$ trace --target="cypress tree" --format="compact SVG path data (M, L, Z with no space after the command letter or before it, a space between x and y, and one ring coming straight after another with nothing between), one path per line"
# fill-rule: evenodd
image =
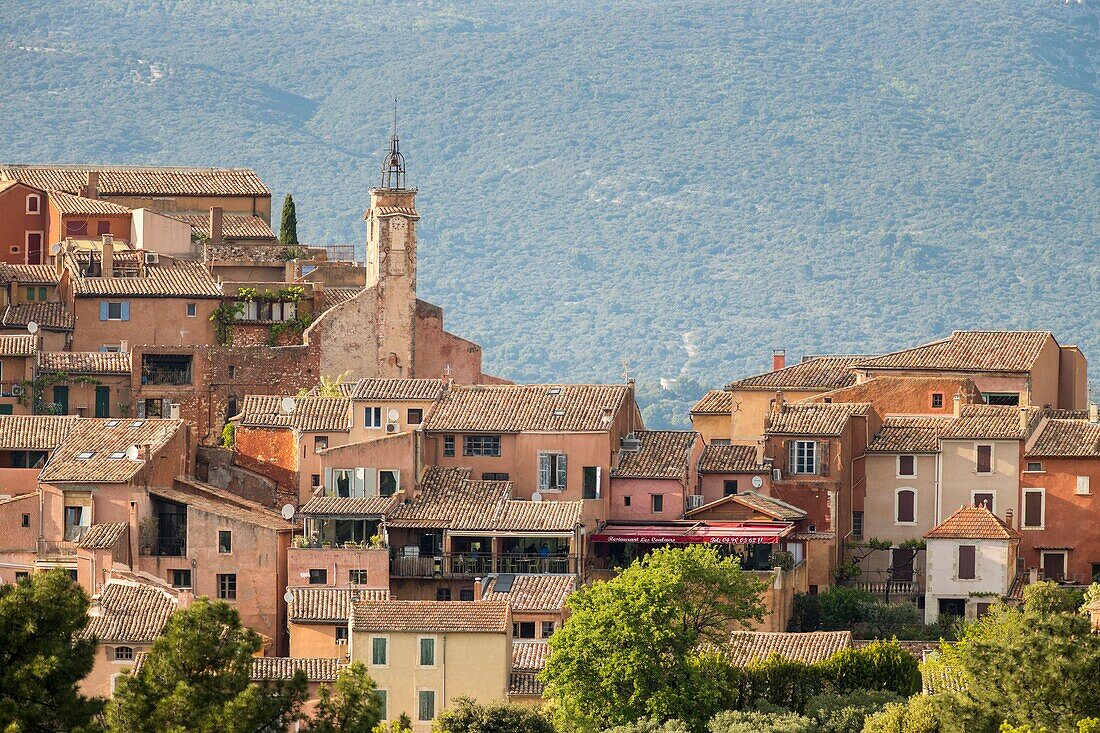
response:
M295 204L291 194L287 193L285 197L282 209L282 217L279 238L280 243L286 245L295 245L299 244L297 233L297 221Z

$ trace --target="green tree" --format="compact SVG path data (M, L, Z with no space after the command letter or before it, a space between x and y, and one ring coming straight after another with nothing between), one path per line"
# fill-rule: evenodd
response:
M393 720L388 723L380 723L375 726L372 733L412 733L412 725L411 718L405 713L401 713L396 720Z
M905 702L887 704L883 710L867 718L861 733L952 733L957 729L949 726L944 721L948 719L942 697L935 695L915 695Z
M95 719L105 703L101 700L88 698L80 694L77 683L90 672L94 663L96 642L83 634L88 621L89 598L62 569L33 574L15 584L0 585L0 729L6 733L21 733L95 730Z
M710 722L707 728L709 733L819 733L820 729L812 719L790 712L783 713L750 711L725 711L717 714Z
M292 680L258 684L250 683L252 657L262 646L260 635L242 626L236 610L227 604L200 599L189 608L176 612L169 621L164 633L154 643L138 673L122 680L108 709L108 722L111 730L121 733L183 733L187 731L225 731L236 733L281 729L301 718L300 707L306 696L306 677L299 671Z
M859 689L866 690L886 690L906 697L921 690L921 678L918 660L896 642L878 640L860 648L840 650L819 665L825 677L837 692L846 692Z
M822 733L861 733L866 718L882 710L887 704L903 702L903 698L893 693L884 691L857 690L843 694L826 694L813 697L806 704L804 714L816 721Z
M375 683L368 673L366 666L360 662L354 662L339 673L333 689L326 685L321 685L316 713L305 729L309 733L371 733L380 722L383 715L382 702Z
M1047 616L1054 614L1073 613L1077 611L1083 603L1085 595L1081 590L1064 588L1052 581L1041 581L1025 586L1023 591L1024 611L1030 615Z
M279 237L279 242L284 245L295 245L299 244L297 232L297 227L296 206L291 194L287 193L284 199L281 217L281 223Z
M486 704L479 704L468 698L456 698L452 706L441 714L433 727L437 733L556 733L553 724L545 712L539 708L512 703L494 702Z
M612 727L602 732L605 733L690 733L686 724L678 720L669 720L662 723L649 719L643 719L630 724Z
M567 726L591 731L650 718L662 721L678 717L696 730L719 709L729 678L728 666L715 656L703 659L701 644L725 644L732 623L761 619L764 610L760 598L765 584L741 570L737 558L721 558L712 547L694 546L683 549L659 549L634 562L615 578L586 587L569 597L570 617L562 629L550 638L550 656L541 678L547 683L546 696L555 702L560 720Z

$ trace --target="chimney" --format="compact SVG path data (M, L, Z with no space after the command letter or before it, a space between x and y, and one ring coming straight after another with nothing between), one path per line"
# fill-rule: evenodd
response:
M772 400L772 414L778 414L783 412L784 402L782 391L776 391L774 400Z
M114 250L112 234L103 234L102 239L102 277L107 278L113 277Z
M209 245L221 245L224 243L223 238L223 230L224 212L222 207L215 206L210 208L209 225L210 232L209 241Z
M1031 584L1038 582L1039 578L1039 569L1036 567L1032 567L1028 569L1028 583Z
M480 576L474 579L473 588L473 600L478 601L482 600L483 594L483 580Z
M953 414L955 418L960 418L961 416L962 396L960 392L956 392L953 398Z
M1013 529L1014 516L1014 512L1012 508L1007 508L1006 513L1005 522L1009 529Z
M1026 407L1019 407L1019 418L1020 434L1026 438L1029 420L1029 409Z
M764 463L765 441L758 441L756 445L756 458L755 456L756 465L763 465Z
M1097 403L1090 403L1088 411L1089 422L1093 424L1097 424L1100 420L1100 410Z
M99 182L99 171L88 171L86 185L80 193L84 198L97 199L99 195L99 190L98 186Z
M772 354L772 371L776 371L785 368L785 349L773 349Z

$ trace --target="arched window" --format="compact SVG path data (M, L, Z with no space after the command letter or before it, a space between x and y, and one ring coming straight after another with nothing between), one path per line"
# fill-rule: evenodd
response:
M115 661L132 661L134 657L134 651L132 647L124 646L115 647L114 654Z
M912 524L916 522L916 494L915 490L908 488L901 488L896 491L895 516L895 523L900 524Z

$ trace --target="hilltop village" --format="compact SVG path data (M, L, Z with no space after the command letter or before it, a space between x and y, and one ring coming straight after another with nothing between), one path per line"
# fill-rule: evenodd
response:
M380 183L367 203L365 265L323 247L279 243L272 229L272 194L251 169L0 165L0 584L61 567L92 597L90 631L98 642L94 668L81 685L88 695L109 696L162 632L172 614L202 596L229 602L264 642L252 673L262 680L305 672L315 689L352 661L364 662L383 695L383 720L408 711L415 731L426 730L454 697L539 703L548 640L568 618L567 597L658 547L707 544L764 581L764 620L748 630L759 658L775 650L797 658L852 645L852 633L787 634L798 598L849 585L891 602L915 604L929 624L943 617L979 618L997 597L1020 602L1027 586L1043 579L1082 589L1099 576L1100 419L1087 394L1087 362L1081 351L1048 331L958 331L895 353L807 356L792 364L776 349L769 371L736 379L699 397L688 430L646 430L632 384L514 384L483 371L481 347L444 329L443 308L417 298L418 208L394 137Z

